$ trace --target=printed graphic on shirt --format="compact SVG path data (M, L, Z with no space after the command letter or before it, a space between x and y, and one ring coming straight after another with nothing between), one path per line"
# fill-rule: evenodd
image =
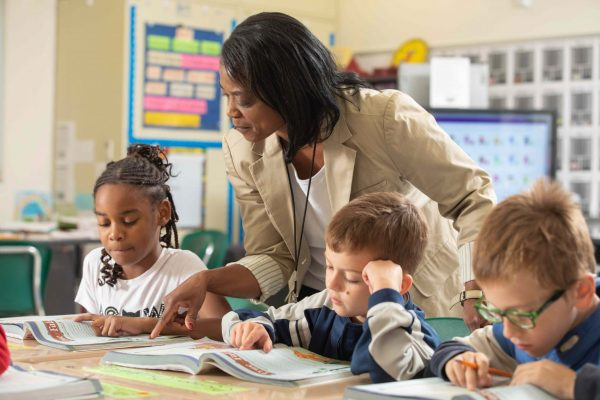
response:
M166 306L162 302L158 311L154 305L151 309L147 308L142 309L144 310L133 311L133 312L123 309L122 308L120 312L116 307L110 306L101 311L101 315L112 316L120 316L118 315L129 317L144 317L159 318L164 312Z

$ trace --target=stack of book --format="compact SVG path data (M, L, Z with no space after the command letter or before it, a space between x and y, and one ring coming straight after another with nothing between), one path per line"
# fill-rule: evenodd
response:
M0 400L21 400L19 399L54 400L80 398L95 398L101 396L102 388L100 382L94 379L84 379L54 372L44 371L28 371L16 366L11 366L0 378Z

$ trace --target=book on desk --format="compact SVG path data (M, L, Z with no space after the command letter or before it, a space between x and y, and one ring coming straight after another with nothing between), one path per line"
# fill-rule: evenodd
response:
M517 385L513 386L501 385L475 391L471 391L463 387L456 386L439 378L426 378L386 383L351 386L346 388L344 395L344 400L390 400L399 399L434 400L485 400L489 399L500 400L550 400L557 399L534 385ZM499 383L507 383L505 381L499 381Z
M100 396L102 391L102 387L99 381L95 379L86 379L49 371L30 370L26 370L18 366L10 366L8 370L0 377L0 400L6 400L35 399L40 400L51 399L55 400L81 398L95 398Z
M192 374L200 374L210 369L217 368L239 379L253 382L296 387L344 379L352 376L349 363L324 357L302 348L282 346L277 346L267 353L261 350L238 350L223 343L204 338L197 341L146 348L132 349L108 352L102 359L103 363L137 368L180 371Z
M0 319L0 323L5 329L9 338L25 339L32 338L43 345L69 351L80 350L93 350L151 346L193 340L185 336L160 336L151 340L148 335L126 336L115 337L97 336L89 322L78 322L65 318L70 316L48 316L42 317L36 316L34 317L25 317Z

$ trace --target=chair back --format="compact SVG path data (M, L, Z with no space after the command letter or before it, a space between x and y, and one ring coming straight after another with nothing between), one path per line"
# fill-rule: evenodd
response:
M198 255L209 269L215 268L223 265L223 264L229 243L227 236L224 232L216 230L205 229L188 233L183 239L180 247L185 250L189 250Z
M45 315L44 302L45 289L51 257L51 251L49 247L38 243L26 241L0 241L0 317L24 315Z
M464 337L469 335L470 331L461 318L449 317L434 317L430 318L426 318L427 323L433 327L436 331L441 341L445 341L450 340L455 337Z

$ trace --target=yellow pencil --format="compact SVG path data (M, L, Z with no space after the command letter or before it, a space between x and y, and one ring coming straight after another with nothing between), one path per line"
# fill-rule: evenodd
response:
M488 371L490 374L505 377L511 378L512 374L508 372L494 368L489 368ZM478 368L477 364L472 362L460 359L455 360L459 362L463 365L469 368L475 369L479 369Z

